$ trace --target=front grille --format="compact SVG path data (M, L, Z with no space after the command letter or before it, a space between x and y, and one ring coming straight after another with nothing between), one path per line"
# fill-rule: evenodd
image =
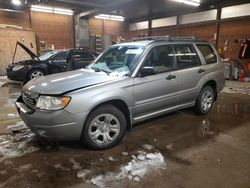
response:
M35 107L36 103L36 100L31 98L30 96L24 93L22 95L23 100L27 105L31 107Z

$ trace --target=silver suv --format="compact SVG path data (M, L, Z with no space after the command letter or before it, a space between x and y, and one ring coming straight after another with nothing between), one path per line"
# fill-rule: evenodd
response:
M34 79L29 82L23 87L21 96L17 99L16 106L20 116L30 129L40 137L56 140L81 140L82 143L93 149L103 149L111 147L115 145L121 141L127 129L130 129L135 123L173 111L193 106L197 114L205 114L209 112L218 94L224 86L223 66L214 47L206 41L199 41L192 37L188 38L165 37L137 38L132 42L123 43L112 46L95 60L88 68L69 72L56 74Z

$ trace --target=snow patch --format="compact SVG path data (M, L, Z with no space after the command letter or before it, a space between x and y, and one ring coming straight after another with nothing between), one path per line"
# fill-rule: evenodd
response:
M78 170L77 177L83 179L87 176L85 175L88 175L91 171L87 169L83 169L79 171Z
M120 171L117 173L110 173L112 172L102 175L102 174L95 177L90 180L91 183L99 187L107 187L107 184L111 183L115 181L122 180L126 178L127 178L136 182L137 182L147 174L151 172L156 171L159 169L165 169L166 167L166 163L161 153L157 152L154 153L140 154L137 156L132 157L131 161L127 163L128 164L120 167Z
M143 148L150 151L151 150L155 147L154 146L147 144L142 145Z
M18 123L17 121L15 125L8 126L7 129L7 130L12 132L13 133L22 132L28 130L28 128L23 121L19 121Z
M0 87L1 87L7 82L0 82Z
M16 125L8 126L7 129L12 134L5 135L1 135L0 138L0 162L2 162L6 160L6 159L10 159L19 157L35 152L39 150L39 148L31 145L30 143L34 136L22 121L21 122L17 122Z

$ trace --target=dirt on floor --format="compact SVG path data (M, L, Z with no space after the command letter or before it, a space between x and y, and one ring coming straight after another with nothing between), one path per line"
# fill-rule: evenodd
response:
M211 112L205 116L197 116L189 109L176 112L147 121L136 125L125 137L119 145L111 149L100 151L93 151L85 148L78 142L56 143L40 143L19 118L14 105L15 100L19 96L21 86L17 83L6 83L0 80L0 102L0 187L16 188L31 187L37 188L42 187L69 187L73 188L88 187L137 187L204 188L250 188L250 182L250 100L250 96L243 92L238 93L229 88L220 94Z

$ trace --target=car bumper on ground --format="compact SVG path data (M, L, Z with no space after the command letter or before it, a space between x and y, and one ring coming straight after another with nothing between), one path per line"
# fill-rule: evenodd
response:
M16 103L16 107L21 118L25 123L37 136L51 140L60 141L64 141L79 140L81 136L82 128L87 114L83 113L78 113L76 114L70 113L64 110L52 111L46 111L36 110L30 109L22 100L19 96Z

